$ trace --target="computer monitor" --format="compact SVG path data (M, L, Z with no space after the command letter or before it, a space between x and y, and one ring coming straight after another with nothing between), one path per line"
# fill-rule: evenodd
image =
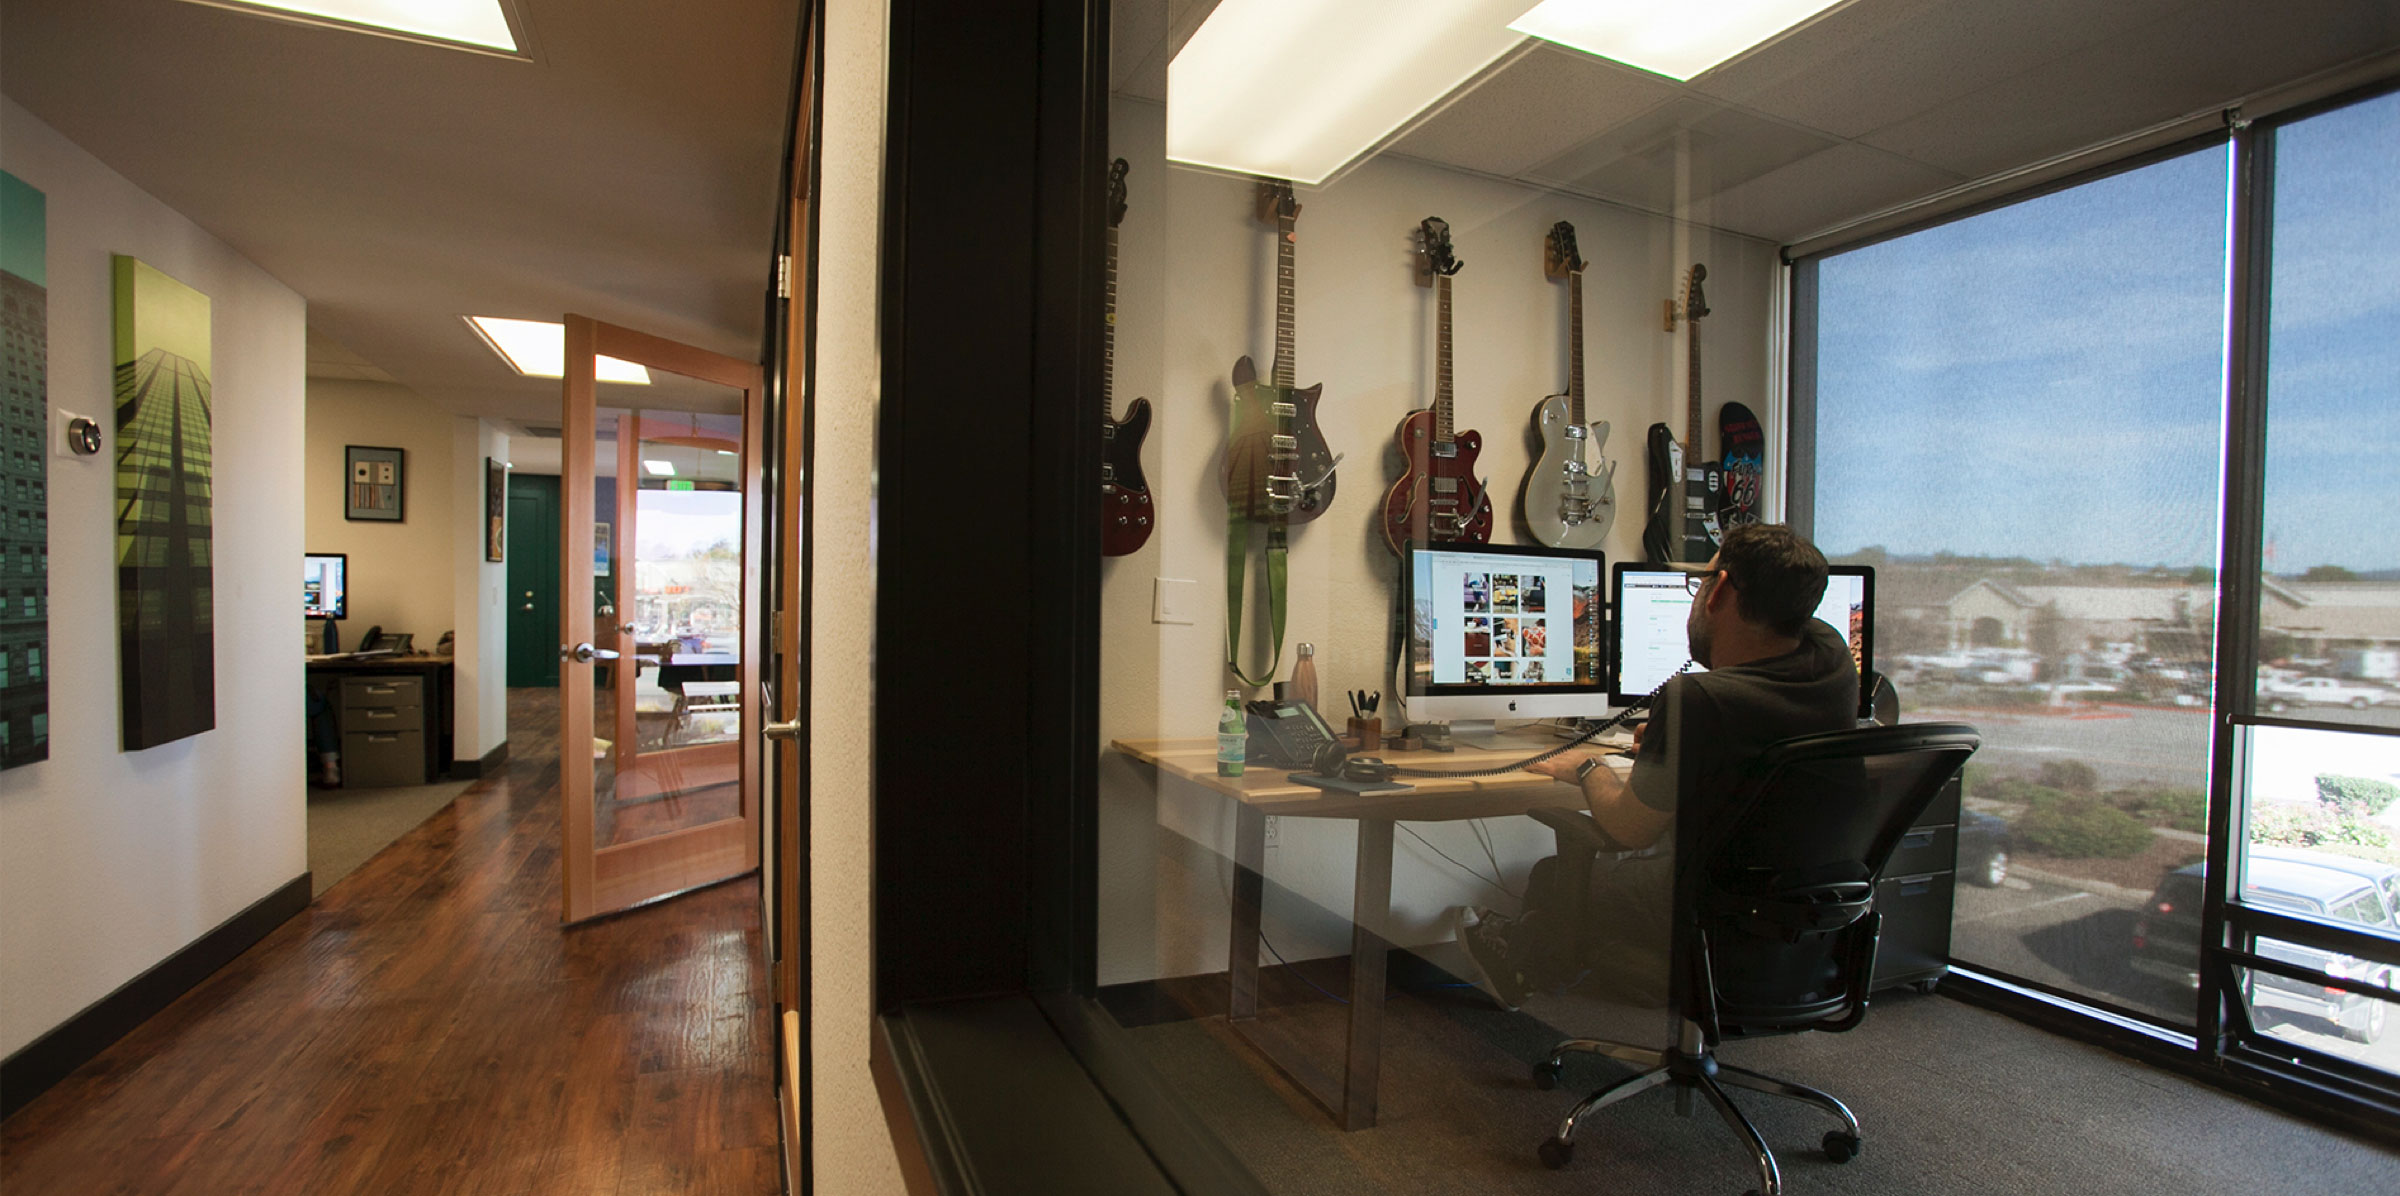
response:
M1402 704L1410 722L1451 721L1456 729L1472 732L1475 724L1503 718L1596 717L1606 712L1608 701L1602 596L1605 562L1601 552L1504 545L1410 544L1403 552L1403 609L1409 620L1409 682Z
M1619 563L1612 576L1611 674L1614 680L1611 701L1625 706L1652 693L1690 659L1687 624L1692 598L1686 583L1693 571L1670 566ZM1862 673L1872 666L1873 570L1867 566L1831 566L1825 593L1814 613L1849 639L1854 662ZM1696 664L1691 671L1706 671Z
M309 553L304 555L304 614L307 619L341 620L346 618L347 604L346 554Z

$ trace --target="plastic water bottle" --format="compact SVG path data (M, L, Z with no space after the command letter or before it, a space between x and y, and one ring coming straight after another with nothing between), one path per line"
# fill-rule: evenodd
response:
M1237 691L1231 690L1226 692L1225 707L1218 726L1217 775L1227 777L1238 777L1244 774L1247 735L1246 720Z

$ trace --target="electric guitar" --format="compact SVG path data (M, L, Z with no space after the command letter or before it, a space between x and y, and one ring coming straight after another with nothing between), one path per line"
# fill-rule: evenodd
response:
M1494 517L1486 486L1474 474L1482 442L1478 431L1454 431L1452 371L1452 278L1464 265L1454 254L1448 225L1439 218L1428 217L1419 224L1426 266L1438 291L1437 375L1435 403L1431 409L1412 412L1401 421L1395 434L1406 467L1384 500L1382 520L1386 541L1396 554L1408 543L1454 542L1489 543Z
M1234 364L1231 428L1223 479L1230 508L1245 519L1279 526L1307 522L1324 513L1334 498L1339 457L1330 452L1315 417L1323 386L1296 387L1294 316L1296 222L1300 210L1288 182L1261 181L1258 218L1277 227L1277 334L1271 377L1262 383L1250 357L1244 356Z
M1704 293L1705 265L1693 264L1680 317L1688 329L1687 358L1690 385L1687 401L1686 442L1679 446L1663 422L1651 427L1652 507L1644 535L1644 552L1653 563L1704 563L1713 557L1722 533L1717 519L1723 491L1723 470L1717 461L1693 463L1685 458L1698 453L1701 442L1701 345L1698 321L1709 314ZM1674 300L1666 300L1668 329L1671 333L1678 314Z
M1123 421L1116 418L1113 397L1113 379L1117 289L1118 230L1127 208L1127 160L1115 159L1110 172L1110 204L1106 243L1106 260L1102 392L1105 413L1102 431L1101 499L1101 539L1103 556L1122 556L1138 550L1150 536L1155 516L1152 497L1141 468L1141 450L1151 422L1151 407L1146 398L1134 398Z
M1524 493L1524 512L1536 540L1550 547L1580 549L1599 547L1617 514L1613 481L1615 462L1601 456L1611 428L1606 420L1586 422L1583 339L1582 282L1586 263L1580 258L1572 225L1561 220L1549 231L1544 273L1552 279L1565 279L1569 286L1570 378L1568 392L1547 397L1534 408L1533 419L1544 446L1528 475Z

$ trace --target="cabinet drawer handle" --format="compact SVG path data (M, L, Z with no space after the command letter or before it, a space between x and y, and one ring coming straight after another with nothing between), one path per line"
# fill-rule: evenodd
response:
M370 742L383 743L398 743L398 733L370 733L366 736Z
M370 719L394 719L399 716L396 710L388 708L371 708L361 712Z
M1912 849L1930 846L1934 841L1936 836L1933 830L1923 830L1906 833L1900 843L1901 849Z
M1918 896L1930 891L1932 887L1932 881L1930 877L1921 877L1905 879L1899 882L1899 891L1902 896Z

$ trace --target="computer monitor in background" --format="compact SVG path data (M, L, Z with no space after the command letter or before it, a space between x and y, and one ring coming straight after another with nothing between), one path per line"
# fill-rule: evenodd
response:
M1687 624L1692 598L1686 582L1693 572L1670 566L1619 563L1612 578L1611 672L1615 680L1611 701L1622 706L1649 695L1690 659ZM1866 566L1841 565L1830 568L1826 590L1814 614L1849 639L1854 662L1863 673L1872 666L1873 608L1873 569ZM1706 671L1696 664L1691 671Z
M1609 706L1602 597L1605 563L1602 553L1519 545L1409 545L1403 553L1403 608L1409 620L1409 683L1402 702L1410 722L1450 721L1458 733L1489 733L1489 721L1504 718L1599 717Z
M337 651L337 629L333 622L347 618L346 554L304 554L304 618L326 621L322 633L322 649L328 653Z

